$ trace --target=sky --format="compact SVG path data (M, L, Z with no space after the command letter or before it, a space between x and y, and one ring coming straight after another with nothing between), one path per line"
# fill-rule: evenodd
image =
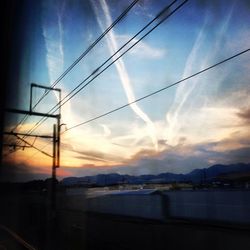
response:
M92 175L106 173L115 173L136 175L145 174L156 174L164 172L187 173L196 168L205 168L215 164L229 164L241 162L250 163L250 101L248 97L250 92L250 55L249 51L227 62L143 100L111 114L73 129L75 125L82 123L174 83L233 55L250 48L250 1L222 1L190 0L163 22L159 23L184 1L177 1L160 17L142 33L135 37L133 36L158 15L160 11L172 2L165 0L139 0L126 15L55 87L62 89L62 98L68 95L79 83L95 77L88 85L62 106L62 121L61 152L61 167L57 170L58 177ZM112 23L133 1L93 0L51 0L33 1L25 0L18 29L18 44L13 51L13 64L17 73L10 76L18 83L19 91L8 90L12 99L10 107L28 110L30 98L29 94L31 82L50 86ZM51 159L32 148L11 152L6 147L4 161L7 167L11 165L17 179L42 178L51 174ZM6 129L25 133L35 125L39 118L30 116L23 124L16 125L24 116L16 115L10 117L6 124ZM47 113L58 101L58 96L51 91L34 110ZM52 152L51 142L43 139L26 138L26 140L48 153ZM47 119L33 134L52 134L53 119ZM100 65L104 62L129 40L132 41L110 60L111 66L98 76L102 69ZM34 89L33 101L34 105L43 94L44 90ZM160 25L139 42L140 38L156 24ZM135 43L134 47L114 62L118 56ZM8 143L15 143L15 138L5 136Z

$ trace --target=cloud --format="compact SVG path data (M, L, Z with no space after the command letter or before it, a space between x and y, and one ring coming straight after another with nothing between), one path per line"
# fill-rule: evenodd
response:
M72 151L74 150L74 146L73 148L72 144L64 142L61 142L61 147L63 150L67 150Z
M64 145L69 151L71 159L64 166L80 167L92 164L102 172L102 169L112 172L116 171L133 174L144 173L151 173L165 171L186 171L201 167L207 167L213 163L224 163L223 155L227 158L229 162L234 163L234 160L240 160L239 158L231 159L229 152L233 152L237 150L244 152L244 148L250 147L250 134L246 126L241 122L243 118L247 117L247 109L243 111L235 107L228 107L222 102L223 105L202 107L194 110L188 116L183 124L182 133L179 134L177 142L175 146L169 144L169 141L163 138L164 123L156 127L159 133L158 137L159 151L157 152L150 147L150 142L143 141L145 134L145 130L140 127L131 124L131 127L126 127L126 131L130 131L130 134L121 136L113 136L117 134L112 125L108 124L112 131L112 137L106 138L101 131L94 135L92 130L87 129L79 135L79 131L74 138L64 138L69 145ZM181 115L179 120L182 121ZM98 146L95 142L98 141ZM62 166L64 162L62 159Z
M141 150L136 153L129 159L127 161L119 162L116 156L99 151L91 150L87 151L77 150L73 151L78 154L76 158L87 160L86 162L78 167L63 167L58 170L59 179L66 176L81 176L112 173L128 174L132 175L153 174L158 174L163 172L182 173L187 173L195 169L208 167L214 164L229 164L241 162L250 162L250 157L249 153L250 149L250 135L245 131L239 131L233 133L226 138L222 140L203 143L191 144L187 145L184 137L177 146L172 147L168 145L164 145L165 149L160 152L156 152L148 149ZM16 181L18 180L25 181L33 179L42 179L50 177L51 168L35 167L31 167L23 163L12 164L7 162L2 169L1 179Z
M139 18L143 18L142 17L147 19L151 19L155 17L154 16L151 12L150 3L152 1L148 0L141 0L141 2L140 0L133 9L134 14L141 17Z
M20 133L25 133L33 128L36 124L36 122L27 122L23 124L18 124L18 126L14 129L15 133L17 131ZM7 126L6 125L5 130L9 132L12 131L13 131L13 127L11 126ZM46 128L47 130L47 127Z
M81 156L78 156L74 157L80 160L85 160L90 161L94 162L92 161L99 162L104 162L102 163L109 162L107 160L98 158L96 157ZM89 165L87 164L86 164L84 165Z
M160 59L166 56L166 51L165 49L157 48L151 46L147 43L143 41L140 41L129 53L134 56L145 59ZM129 40L133 36L127 35L116 35L116 38L120 46L121 46ZM133 44L137 42L138 40L139 39L135 38L129 43Z
M215 151L213 147L214 143L188 146L179 146L165 151L160 154L152 156L150 151L144 151L136 153L137 160L133 159L125 164L119 164L111 166L103 164L104 165L85 164L80 167L74 168L63 168L66 172L71 173L67 176L84 176L102 174L114 173L134 175L157 174L166 172L175 173L187 173L195 169L205 168L215 164L230 164L242 162L248 163L250 162L250 158L249 154L250 146L242 148L229 150L222 152Z
M75 156L75 158L89 160L96 161L109 162L111 162L109 161L118 163L117 162L121 161L121 159L120 157L115 155L109 154L96 150L72 150L72 152L74 152L78 154L78 156Z
M241 111L237 113L238 117L242 119L243 124L249 125L250 123L250 108L242 110Z
M181 136L185 138L181 143L188 144L194 144L207 142L214 141L220 141L225 139L234 133L240 130L245 133L248 129L247 124L249 124L247 117L247 111L248 110L244 109L244 114L240 107L241 105L234 101L230 102L224 102L219 100L218 103L210 103L200 107L193 107L188 114L185 110L183 113L179 113L178 123L179 131L172 134L168 130L168 134L165 134L165 139L167 143L173 146L179 144ZM177 129L174 126L173 129Z
M0 172L0 181L5 182L9 181L14 182L23 182L36 179L43 179L51 177L51 172L44 168L36 167L31 167L26 164L21 162L19 163L4 161L1 167Z
M100 174L110 173L114 172L113 168L112 168L108 166L103 167L97 166L93 164L87 164L80 167L74 168L67 167L63 168L65 171L69 172L68 176L77 176L79 177L84 176L88 176Z
M192 144L186 144L186 140L184 137L177 146L173 146L165 145L165 149L160 152L155 152L151 150L142 150L133 155L127 163L122 166L113 167L113 172L117 171L117 172L136 175L145 174L155 174L164 172L181 173L186 173L198 168L203 168L208 167L214 164L231 164L241 162L250 163L250 157L249 153L250 149L250 132L243 130L239 130L229 135L224 139L207 142Z
M162 49L154 48L150 46L146 43L144 42L140 42L135 48L131 50L131 54L141 58L156 59L160 59L166 56L166 50ZM139 39L134 39L134 43L135 42Z
M52 170L51 165L42 164L39 166L30 162L26 162L23 160L18 159L14 159L4 158L0 170L0 181L3 182L26 182L31 180L51 178L52 174ZM57 179L61 179L67 176L71 175L71 172L67 170L67 168L60 167L57 171ZM43 162L42 158L38 156L36 156L37 160Z
M104 124L100 124L100 126L102 126L104 131L104 135L102 136L107 137L111 135L111 131L108 126Z
M237 32L235 36L232 39L228 40L226 46L228 46L231 50L236 51L240 50L239 49L239 48L246 49L249 47L250 33L249 29L246 29L243 25Z
M208 144L180 147L176 147L173 149L162 152L160 157L144 156L142 152L142 157L132 165L127 167L119 167L118 169L124 173L135 174L133 175L150 174L158 174L163 172L180 173L187 173L195 169L203 168L211 166L213 164L229 164L241 162L250 162L250 158L249 154L250 146L223 151L224 152L215 151L213 145L214 144ZM182 151L189 151L188 154ZM135 157L139 158L138 153Z
M243 134L241 138L229 138L219 142L215 142L212 144L211 145L213 151L222 152L223 152L240 149L243 148L250 146L249 134L248 137L244 137ZM237 131L236 133L238 133Z
M147 113L146 113L139 107L137 103L134 103L135 99L135 94L132 85L132 80L129 75L127 68L124 62L122 56L117 62L116 60L115 66L122 85L124 89L125 93L127 97L128 103L133 103L129 105L136 115L137 115L144 121L147 126L147 132L149 137L150 137L155 148L155 150L158 150L158 146L156 136L155 137L156 132L154 124L151 120ZM112 24L112 19L109 8L106 1L101 1L99 6L93 1L92 1L94 9L96 13L98 24L104 33L105 27L105 23L107 27ZM106 37L108 47L110 54L114 54L119 48L117 39L113 30L110 30ZM100 14L104 14L104 18L100 18L99 9L102 10ZM119 53L116 55L118 56L121 54Z

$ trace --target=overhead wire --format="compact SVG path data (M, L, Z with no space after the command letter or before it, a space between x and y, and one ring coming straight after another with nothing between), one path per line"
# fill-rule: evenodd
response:
M121 14L96 40L74 61L64 72L61 76L59 76L57 80L53 83L51 87L53 88L54 87L72 70L87 54L102 40L109 31L115 27L115 25L119 23L136 4L136 3L141 0L134 0ZM44 93L44 94L38 101L34 106L33 108L35 108L47 94L50 91L48 91Z
M180 4L172 11L169 13L164 17L154 26L148 31L139 39L110 63L103 69L85 84L79 89L78 88L92 76L93 74L90 75L86 78L72 90L69 94L65 97L56 105L51 109L48 113L54 114L57 110L65 104L82 90L87 86L95 79L105 71L135 46L148 35L167 19L171 16L177 11L185 4L189 1L185 0ZM99 68L105 64L118 53L130 42L150 25L156 20L160 18L161 16L165 14L165 12L178 0L175 0L156 15L157 16L153 19L130 39L112 55L100 66L97 68ZM28 133L31 133L36 129L44 122L49 118L46 117L39 120ZM69 98L66 100L64 99L69 96ZM77 88L78 90L74 93L73 93ZM68 95L73 94L71 96Z
M39 153L42 153L42 150L43 152L43 154L47 154L47 155L49 154L44 151L43 150L47 147L51 144L51 142L47 142L44 146L39 149L40 148L36 148L35 147L36 151L33 155L29 156L23 160L25 161L31 158L32 158ZM16 148L16 149L5 154L3 154L3 157L6 157L13 153L15 153L23 147L21 145L20 148ZM28 147L33 147L34 149L33 145L34 146L34 142L33 141L32 146L30 146ZM20 138L20 141L22 141L22 138ZM51 157L50 155L49 157Z
M161 92L177 85L192 78L197 76L218 66L234 59L250 51L250 47L233 55L210 66L195 73L178 81L164 87L148 94L135 100L135 101L128 103L109 111L90 119L81 123L80 123L68 128L63 132L61 133L63 134L71 130L96 120L113 113L125 108L135 103L157 94ZM115 60L118 60L125 53L123 53ZM48 144L44 146L48 146ZM135 46L135 45L136 44L132 45ZM76 94L79 92L75 93Z
M35 153L30 156L28 156L28 157L23 160L25 161L29 159L29 158L33 158L35 156L39 153L42 153L40 151L36 151ZM52 143L50 142L49 142L45 144L40 150L42 151Z
M128 103L109 111L100 115L78 124L68 128L63 132L62 133L62 134L68 132L68 131L73 129L91 122L96 120L113 113L125 108L135 103L143 100L147 98L157 94L161 92L177 85L192 78L201 74L216 67L229 61L235 58L248 52L250 52L250 48L247 49L242 51L236 54L210 66L193 74L178 81L164 87L148 94L135 100L135 101Z
M164 17L152 28L148 31L139 39L137 41L121 54L113 61L108 65L100 72L96 75L80 89L75 93L67 100L63 103L62 102L68 95L63 99L59 105L59 103L52 108L48 113L49 114L52 110L52 113L54 113L62 106L72 98L78 93L85 87L92 82L92 81L106 70L118 60L131 49L135 46L143 39L155 29L168 18L171 16L178 10L186 3L189 1L185 0L171 12L169 13ZM164 8L157 14L155 18L154 18L130 39L123 45L112 55L100 66L96 69L99 69L104 65L117 54L129 43L133 40L156 20L160 18L161 16L165 14L165 12L178 0L174 0L174 1ZM38 121L33 128L28 131L28 134L30 134L36 129L44 122L47 120L47 116L39 121ZM69 93L71 93L81 85L93 75L93 73L89 76L82 82ZM57 109L53 111L53 110L56 106L58 108ZM96 72L97 70L93 71ZM47 146L46 144L45 147Z
M163 91L175 86L201 74L221 65L236 58L237 57L242 55L248 52L250 52L250 48L248 48L233 55L214 64L191 75L171 84L157 90L135 100L135 101L128 103L116 108L97 116L86 121L80 123L68 128L63 132L61 134L67 133L69 131L78 127L94 121L106 116L107 116L118 111L127 107L135 103L157 94ZM49 145L47 144L41 149L43 149ZM33 156L37 154L40 152L36 152Z
M51 86L51 88L53 88L70 72L86 55L103 39L107 33L117 25L128 13L137 3L137 2L141 0L134 0L117 18L98 38L75 60L61 75L57 78ZM43 94L32 108L36 108L38 104L42 101L45 96L47 96L50 91L51 90L45 90L44 94ZM29 116L27 113L22 119L12 130L13 131L15 130L26 121Z

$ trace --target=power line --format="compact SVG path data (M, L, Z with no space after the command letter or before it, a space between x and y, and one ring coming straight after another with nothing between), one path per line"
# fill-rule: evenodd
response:
M20 133L5 131L4 130L3 134L10 135L14 135L14 136L18 135L32 137L50 139L54 138L52 137L54 136L46 135L36 135L32 134Z
M56 112L57 110L71 99L100 75L105 71L118 60L125 54L129 51L143 39L148 35L161 24L178 10L186 3L189 1L187 0L186 0L180 4L171 12L166 16L160 20L157 24L148 31L139 39L137 41L121 54L114 60L103 69L84 85L73 94L65 101L64 100L73 92L78 88L87 80L92 76L92 74L90 75L82 82L76 87L65 97L56 105L51 109L48 113L52 112L52 114ZM139 34L143 31L156 20L164 14L176 1L177 0L175 0L161 11L160 11L158 15L153 19L137 33L117 51L110 57L100 66L97 68L99 68L105 64L115 55L131 41ZM27 133L31 133L36 129L44 122L48 119L46 118L47 117L43 118L34 125L34 127Z
M13 144L9 144L5 143L7 144L3 144L3 146L7 146L14 149L12 150L14 151L10 151L7 153L3 154L3 156L4 158L8 156L13 153L15 153L19 150L23 149L24 151L24 148L30 148L31 146L22 145L11 143Z
M104 37L113 27L121 21L139 0L134 0L122 13L104 32L96 39L94 43L93 43L76 59L65 71L61 76L60 75L56 81L52 84L52 88L56 86L79 62L94 48ZM50 91L44 93L44 94L38 101L34 106L33 108L35 108L47 94Z
M39 153L40 153L40 151L36 151L34 154L24 159L24 161L25 161L30 158L32 158ZM50 145L50 141L49 143L47 143L39 150L44 150L46 147Z
M27 148L31 148L31 146L23 145L12 144L8 144L4 143L3 146L12 148L16 149L14 148L23 148L21 149Z
M169 14L156 25L152 28L145 34L126 50L121 54L114 60L97 74L89 81L78 90L77 90L81 85L87 81L93 74L93 73L86 78L79 84L69 93L62 99L61 104L60 102L53 108L52 109L56 108L53 113L58 110L59 107L63 106L63 105L71 99L83 89L89 85L92 81L105 71L118 60L125 54L129 51L142 40L155 29L163 22L173 14L189 0L186 0L173 11ZM153 19L138 32L123 45L112 55L93 72L95 72L99 71L101 67L102 67L116 55L127 45L133 40L147 28L170 8L177 0L176 0L159 12L154 19ZM72 94L76 89L77 91L73 94ZM69 97L65 102L64 100L68 97ZM56 106L59 106L57 109Z
M136 3L141 0L134 0L121 14L95 41L72 63L55 81L51 86L51 88L53 88L70 72L86 55L99 43L112 28L121 21L136 4ZM29 116L30 115L25 115L22 119L12 130L13 131L17 129L17 127L25 122ZM45 93L44 93L33 107L33 109L42 101L44 97L48 95L49 91L50 90L46 90Z
M41 149L38 148L30 143L19 136L17 135L15 135L18 139L22 141L26 144L32 147L38 151L44 154L45 155L50 157L53 158L53 156L47 153Z
M44 152L43 149L44 149L51 144L51 142L47 142L49 143L46 143L43 147L39 149L31 156L27 156L29 157L25 158L24 162L25 161L28 159L33 158L36 154ZM11 154L17 152L17 150L19 150L23 148L23 146L17 145L17 148L13 151L11 151L3 155L3 157L6 157ZM28 147L32 148L34 146L26 146L24 147ZM21 139L24 139L22 138L19 139L22 141ZM45 153L49 155L49 154L45 152Z
M90 119L86 121L73 126L64 131L62 134L70 130L80 126L91 122L108 115L127 107L137 102L141 101L145 99L161 92L172 87L181 83L192 78L205 72L216 67L233 59L250 51L250 48L247 49L242 51L234 55L223 60L208 67L189 76L178 81L174 83L162 88L140 98L139 98L132 102L126 104L114 109L103 114Z

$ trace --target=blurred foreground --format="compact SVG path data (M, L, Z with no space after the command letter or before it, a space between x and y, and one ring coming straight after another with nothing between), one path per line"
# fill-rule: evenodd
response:
M0 249L49 249L53 250L60 249L82 249L174 249L250 249L250 217L248 212L250 207L250 191L246 190L228 191L230 190L168 191L161 192L156 190L111 191L106 188L87 189L81 188L70 188L57 190L56 204L51 203L51 195L44 190L13 189L1 193L1 204L0 223L14 232L29 244L28 247L20 243L16 238L1 227L0 234Z

